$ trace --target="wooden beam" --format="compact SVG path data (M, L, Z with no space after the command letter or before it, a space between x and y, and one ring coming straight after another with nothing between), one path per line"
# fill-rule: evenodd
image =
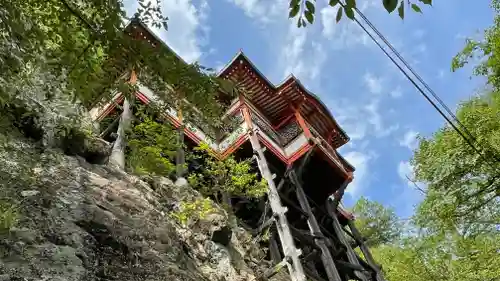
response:
M311 278L316 281L328 281L326 280L320 276L315 272L309 269L310 268L305 268L305 269L307 276Z
M289 264L287 260L285 259L282 260L282 261L270 268L265 271L259 279L262 280L267 280L278 273L281 269Z
M295 108L294 113L296 119L298 123L302 129L307 139L312 139L312 134L304 119L300 113L299 110L299 108Z
M383 274L380 267L375 261L368 248L364 242L364 240L361 234L357 228L356 227L353 220L348 220L348 225L364 256L367 262L371 267L375 269L376 273L376 280L379 281L383 281L385 280L383 276Z
M275 130L278 130L294 117L293 111L291 114L290 114L281 121L277 124L279 125L273 126L274 131Z
M286 264L288 268L290 275L292 281L305 281L306 279L305 275L299 256L301 255L301 251L295 247L295 244L289 226L288 221L285 214L287 210L286 207L282 206L279 194L276 187L261 145L257 136L257 132L253 129L250 114L242 95L239 96L242 108L244 118L249 130L248 132L251 144L255 154L258 157L257 162L261 175L267 182L268 186L268 198L273 214L276 219L276 228L278 232L286 260L290 260Z
M256 231L258 235L259 234L263 232L262 231L268 227L270 227L275 221L276 220L272 217L270 218L263 223L263 224L258 227Z
M121 114L118 114L115 119L105 130L100 133L99 137L102 138L106 136L111 130L119 121L121 116L119 115Z
M290 178L292 182L296 188L297 197L302 208L308 215L308 224L312 235L318 235L323 236L321 230L317 221L312 211L308 201L306 195L298 178L294 170L292 170L290 174ZM340 281L342 280L336 267L330 252L328 248L324 238L316 238L315 242L320 249L322 253L321 258L326 271L328 276L329 281Z
M278 239L277 234L275 230L273 230L272 229L271 234L269 241L269 251L271 259L274 263L279 263L282 259L281 253L280 253L278 245L277 240Z
M184 175L185 171L185 161L184 140L184 126L182 123L177 130L178 130L178 145L176 155L176 177L181 179Z
M338 191L334 193L334 199L332 204L333 208L333 210L337 210L339 204L344 194L348 184L353 181L353 176L352 172L348 172L347 175L347 177L342 184Z
M297 175L300 181L301 179L302 181L302 176L304 168L309 162L316 149L316 147L317 146L313 145L306 154L298 167L297 171Z
M348 242L345 235L342 230L342 228L339 222L334 208L333 207L333 203L328 198L326 201L327 209L333 221L333 226L335 233L340 241L347 251L347 255L349 262L355 266L361 267L360 263L356 256L354 251ZM364 281L368 281L368 280L365 274L359 271L355 271L355 274L358 279Z

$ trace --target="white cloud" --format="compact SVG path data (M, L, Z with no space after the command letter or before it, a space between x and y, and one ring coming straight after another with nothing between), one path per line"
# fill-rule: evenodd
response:
M425 30L420 29L416 29L413 33L413 36L417 39L422 39L425 35L426 34Z
M162 30L157 28L149 27L163 40L180 56L188 62L193 62L199 60L202 55L201 47L207 43L210 30L205 23L208 18L208 14L210 10L207 0L201 0L200 5L195 5L192 0L163 0L161 3L163 13L169 18L168 25L168 31ZM124 5L126 10L129 15L134 13L138 7L137 0L125 0Z
M337 24L335 20L336 15L337 11L336 9L330 7L326 7L322 9L321 8L320 15L321 17L322 31L323 36L327 38L333 38L337 30Z
M399 142L400 145L409 149L413 151L414 150L418 147L418 140L417 138L418 134L416 131L410 130L408 131L407 131L403 137Z
M288 0L277 0L273 1L261 0L226 0L243 10L248 17L259 21L260 23L267 24L280 19L286 19L287 13L288 4L289 4Z
M445 70L441 69L438 71L437 77L440 79L443 79L445 75Z
M339 8L327 6L320 10L321 30L323 37L329 40L330 44L333 49L340 49L356 45L369 46L370 40L367 34L354 22L348 19L342 19L338 24L336 21L336 15Z
M297 77L301 77L306 70L307 72L307 67L305 63L301 58L302 58L307 37L307 29L300 29L290 24L289 28L288 33L280 59L281 62L285 62L283 71L281 76L285 77L292 73Z
M389 95L394 98L398 98L402 96L402 92L401 87L397 86L399 87L397 87L390 92Z
M367 185L369 178L369 163L373 160L373 156L359 151L352 151L344 154L343 155L346 160L355 167L354 180L350 183L346 189L346 192L350 194L353 197L357 197L362 193L363 187Z
M408 182L407 176L408 177L411 179L414 177L414 173L413 168L409 162L405 161L401 161L398 165L398 174L401 179L405 182Z
M380 94L382 91L382 79L379 77L375 77L372 73L368 72L363 76L363 80L366 85L367 86L369 91L374 94Z
M399 128L399 124L393 124L389 126L386 126L383 121L379 106L380 100L378 99L373 99L369 104L365 106L365 110L367 111L368 115L368 123L373 126L373 134L377 137L385 137L389 135L395 131Z

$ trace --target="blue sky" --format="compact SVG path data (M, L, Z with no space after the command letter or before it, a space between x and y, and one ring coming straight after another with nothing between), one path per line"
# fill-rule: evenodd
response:
M241 49L272 82L279 83L292 72L309 89L318 95L329 108L333 115L351 138L351 142L339 150L356 168L355 179L348 189L344 204L351 205L361 195L395 208L398 215L405 218L412 214L413 207L422 197L404 177L413 171L408 162L416 145L415 138L417 134L428 136L444 124L443 120L363 32L358 26L345 18L339 24L335 23L336 8L327 7L327 0L317 0L317 15L314 25L298 29L295 20L288 20L288 0L162 0L163 11L169 18L169 31L158 33L179 55L189 62L198 61L205 66L220 69ZM475 1L474 5L465 0L435 0L433 7L423 7L423 14L412 13L408 8L404 22L395 14L389 15L383 8L380 0L357 0L358 6L440 96L449 107L455 110L457 103L480 90L484 82L477 78L471 78L471 69L467 68L455 73L450 72L450 60L463 46L465 37L477 37L493 21L493 13L489 6L489 1ZM135 0L125 0L127 11L133 11L136 7Z

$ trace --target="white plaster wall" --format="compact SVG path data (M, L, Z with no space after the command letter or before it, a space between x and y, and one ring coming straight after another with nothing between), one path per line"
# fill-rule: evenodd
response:
M299 149L308 142L307 137L303 134L305 133L302 133L292 141L285 149L285 153L286 157L290 157L292 155Z

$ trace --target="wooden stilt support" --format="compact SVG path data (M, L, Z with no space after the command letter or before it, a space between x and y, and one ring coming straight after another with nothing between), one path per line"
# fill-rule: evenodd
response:
M349 228L359 246L360 249L367 262L376 272L376 280L379 281L383 281L385 280L383 276L383 274L380 267L375 261L368 248L364 242L364 240L361 234L357 228L356 228L353 220L349 220L348 223Z
M283 260L267 270L262 274L264 275L259 278L261 280L267 280L278 273L282 268L289 264L287 260L285 259L283 259Z
M355 265L353 266L362 268L356 255L353 249L347 239L338 220L336 213L333 208L334 203L330 199L326 199L327 210L333 221L333 226L335 233L340 241L345 247L347 251L347 256L350 264ZM356 270L355 273L356 277L363 281L368 281L367 276L361 272Z
M251 121L250 114L247 108L243 107L243 113L249 132L250 141L253 149L256 154L256 159L261 175L268 183L268 199L276 221L276 228L283 248L283 252L285 256L284 260L288 261L286 264L290 274L292 281L306 281L306 277L300 260L301 251L295 247L295 244L289 226L287 219L285 215L287 208L282 205L278 192L271 173L268 164L257 136L257 132L253 128Z
M352 182L353 178L352 173L349 173L348 177L345 180L342 184L341 186L335 194L334 192L333 208L333 210L337 210L337 208L344 194L345 190L350 182Z
M277 239L278 239L277 234L275 230L272 230L269 241L269 251L271 259L275 265L276 264L279 263L282 259L281 254L279 250Z
M295 172L292 170L290 174L290 178L292 182L296 188L297 197L302 208L308 215L308 224L312 235L321 237L323 238L315 238L316 245L320 248L322 253L321 258L325 268L329 281L340 281L342 280L336 267L330 252L328 248L318 223L311 209L311 208L301 184Z
M183 116L181 106L179 101L177 116L179 120L180 124L181 123L178 129L178 146L176 156L176 175L177 179L182 178L184 175L185 158L184 143L184 131Z
M176 154L176 177L181 179L184 175L185 165L185 153L183 145L184 145L184 127L182 124L178 129L178 146Z

